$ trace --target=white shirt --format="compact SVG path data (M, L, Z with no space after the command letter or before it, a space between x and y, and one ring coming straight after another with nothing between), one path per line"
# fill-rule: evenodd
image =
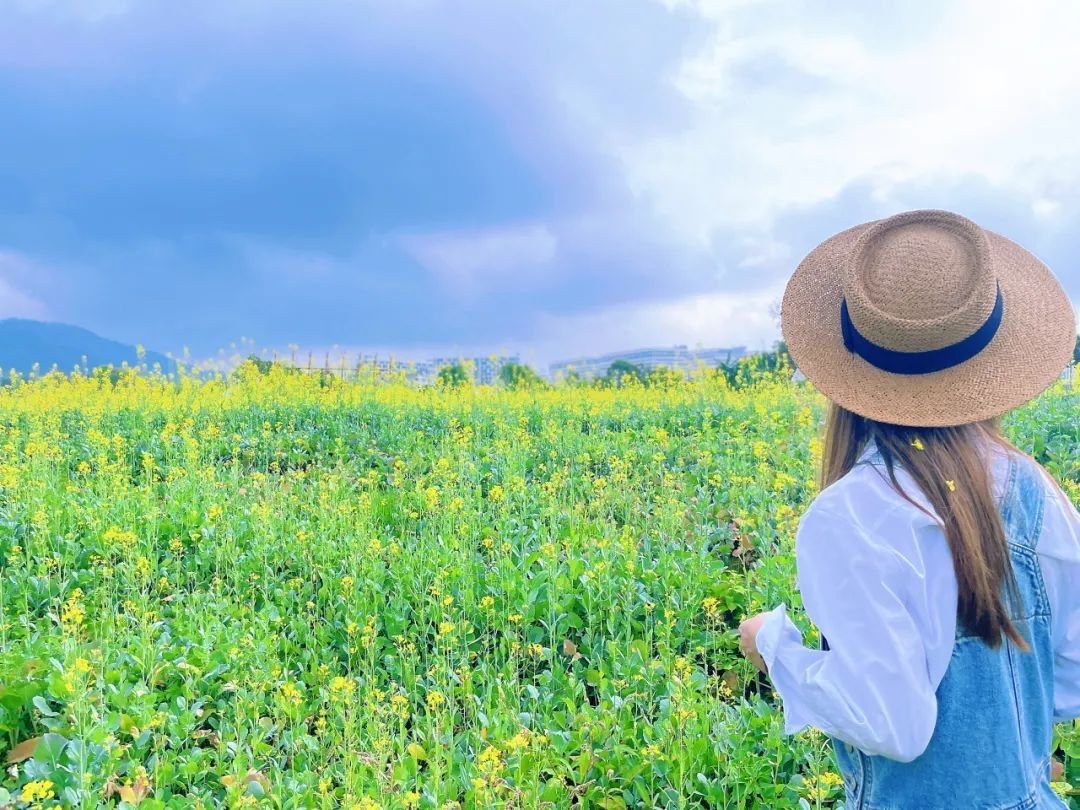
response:
M813 726L865 752L907 762L924 752L932 735L937 717L936 691L951 658L956 628L957 586L951 555L940 523L904 500L892 487L885 475L872 465L860 465L818 494L801 520L796 537L797 584L808 616L829 641L830 651L806 648L783 603L770 611L755 640L783 706L785 735ZM1080 514L1043 472L1046 483L1043 524L1036 550L1049 602L1054 653L1054 721L1061 722L1080 716ZM897 468L897 478L907 494L935 513L907 472ZM994 451L994 484L1000 498L1007 469L1005 452Z

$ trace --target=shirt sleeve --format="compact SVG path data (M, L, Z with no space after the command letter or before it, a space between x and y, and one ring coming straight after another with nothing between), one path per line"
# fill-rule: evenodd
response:
M937 721L936 691L930 681L920 626L905 604L905 571L902 559L886 536L891 532L915 530L903 520L890 520L887 513L867 522L842 503L832 510L813 503L802 520L796 538L797 582L807 613L828 641L829 651L805 648L799 630L787 616L784 603L776 607L761 626L756 641L771 680L783 702L786 734L811 725L865 752L907 762L919 756L928 745Z
M1054 722L1065 722L1080 717L1080 514L1055 485L1047 486L1042 527L1037 547L1041 569L1051 609L1051 632L1054 648Z

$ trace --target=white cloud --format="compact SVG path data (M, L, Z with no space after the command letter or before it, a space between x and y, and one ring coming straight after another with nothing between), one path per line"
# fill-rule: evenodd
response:
M16 289L8 282L0 277L0 318L16 317L36 319L41 319L46 317L47 310L42 303Z
M229 55L242 32L237 62L258 71L261 56L284 71L308 59L279 45L308 39L322 43L317 56L358 55L357 71L391 57L476 102L485 130L507 139L538 186L537 203L514 208L529 220L507 221L494 201L481 227L431 231L419 212L414 228L372 235L372 245L242 243L243 262L267 288L290 291L319 287L340 295L332 280L350 276L350 287L390 310L430 293L432 286L478 323L493 323L490 347L542 352L542 360L651 343L769 343L778 334L768 309L803 248L848 217L929 203L950 187L983 194L1003 211L1001 224L1039 238L1052 232L1056 256L1074 255L1068 242L1080 221L1080 139L1080 53L1073 41L1080 24L1080 5L1064 0L1012 4L987 0L921 0L900 4L814 3L807 0L614 0L610 4L468 3L414 0L406 5L329 0L301 9L281 0L196 3L189 19L176 21L129 0L94 0L75 13L58 0L14 0L25 15L61 23L0 34L1 60L68 60L82 69L100 63L127 78L152 51L179 76L177 93L186 103L223 74L221 56L184 71L164 58L190 54L189 42L226 43ZM24 310L39 306L20 277L0 274L0 295ZM430 274L400 273L386 244L403 249ZM487 353L482 346L431 345L422 351ZM447 318L448 341L466 319ZM512 329L516 343L497 345Z
M394 357L403 362L440 357L484 357L492 355L515 355L544 373L552 362L588 355L652 346L663 347L682 344L692 347L724 347L745 346L752 350L768 349L779 336L774 313L782 294L782 287L771 287L752 294L708 293L664 301L648 301L624 303L576 313L539 313L531 319L530 336L491 342L418 343L406 346L385 345L304 347L295 353L289 348L265 349L258 352L264 356L293 357L302 364L306 362L310 351L313 364L322 365L328 357L331 366L355 364L363 356Z
M768 4L768 14L739 4L698 1L692 4L716 26L709 46L684 61L673 82L694 109L692 125L677 132L646 139L617 138L628 180L638 194L650 199L666 224L694 244L705 245L717 227L766 228L785 207L819 205L855 182L869 182L883 200L897 184L952 179L970 174L1020 193L1032 202L1041 196L1046 179L1031 172L1037 163L1074 159L1080 152L1080 57L1074 35L1080 28L1080 6L1066 0L1013 4L963 0L937 8L902 3L910 21L924 14L926 25L899 33L886 21L878 20L878 31L857 30L838 5Z
M558 241L546 225L539 223L525 223L495 228L451 231L400 236L399 242L408 253L436 275L447 292L459 298L471 298L509 289L521 290L543 286L551 282L556 271L551 264L557 253Z
M529 343L547 362L588 354L596 354L639 347L684 344L688 346L721 347L741 345L756 349L768 348L777 337L777 325L772 312L782 295L782 287L771 287L751 294L705 293L664 301L646 301L615 305L570 315L542 313L535 318L536 338Z
M748 238L740 242L740 248L744 255L737 265L741 268L773 267L791 258L792 251L790 245L784 242L771 239L756 239Z
M48 308L39 300L16 286L15 280L38 270L29 260L19 254L9 251L0 250L0 318L16 317L36 319L46 319L49 315Z

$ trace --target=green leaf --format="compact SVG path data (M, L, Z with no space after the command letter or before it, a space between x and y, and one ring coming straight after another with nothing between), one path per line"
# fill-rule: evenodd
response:
M43 696L37 695L32 700L33 704L44 717L56 717L58 713L51 709Z
M60 734L56 733L46 733L42 738L42 742L35 752L34 757L39 760L46 759L53 765L57 763L64 748L69 742L67 738Z

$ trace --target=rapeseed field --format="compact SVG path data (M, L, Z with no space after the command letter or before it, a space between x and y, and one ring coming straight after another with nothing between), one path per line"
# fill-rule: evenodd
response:
M738 620L785 600L813 645L817 632L797 609L793 544L800 513L814 496L824 401L810 388L774 374L734 390L715 372L615 388L569 385L517 390L487 386L418 386L294 373L247 364L226 378L56 374L0 387L0 752L5 752L0 806L415 808L840 807L843 793L826 739L813 730L784 738L779 705L765 680L738 653ZM1039 459L1080 503L1080 391L1062 382L1005 421L1008 436ZM1077 729L1059 728L1058 740L1070 757L1080 756Z

